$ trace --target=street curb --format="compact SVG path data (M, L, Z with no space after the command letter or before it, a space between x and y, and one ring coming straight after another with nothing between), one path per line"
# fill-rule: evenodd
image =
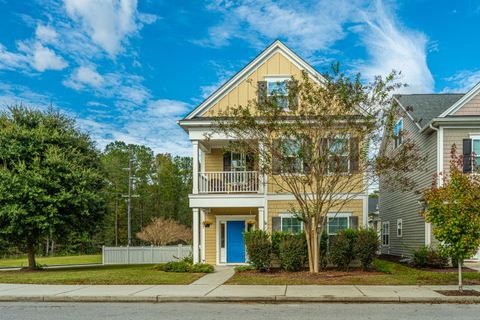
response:
M480 303L480 297L474 296L461 297L457 296L433 297L340 297L331 296L311 297L261 296L263 297L251 297L233 296L227 297L205 296L192 297L184 296L60 296L10 296L0 296L0 302L106 302L113 303L117 302L158 303L226 303L230 302L235 303L302 303L437 303L441 304L456 303Z

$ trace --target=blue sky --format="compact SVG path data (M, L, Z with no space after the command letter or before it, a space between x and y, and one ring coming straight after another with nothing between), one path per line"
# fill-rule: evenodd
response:
M100 148L115 140L147 145L157 152L167 152L184 155L190 154L191 147L186 135L175 123L273 41L278 38L322 72L332 61L338 61L351 73L361 72L366 81L377 74L384 75L394 68L403 72L403 81L409 85L404 92L464 92L480 81L480 44L478 33L480 29L480 1L358 1L354 0L320 1L203 1L195 0L164 1L160 0L66 0L62 1L40 0L0 0L0 109L17 102L44 109L50 103L76 118L80 127L91 134Z

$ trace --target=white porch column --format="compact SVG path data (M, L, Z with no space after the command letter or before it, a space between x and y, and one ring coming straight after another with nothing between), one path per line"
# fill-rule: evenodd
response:
M263 207L259 207L261 208L258 208L258 220L259 226L258 224L259 230L265 230L265 209Z
M193 262L198 264L199 260L199 229L200 225L199 220L199 210L198 208L194 208L192 209L193 219L193 223L192 227L193 233L193 244L192 248L193 254Z
M200 253L201 253L200 257L200 261L203 263L205 263L205 251L206 247L205 240L205 226L204 221L205 223L206 210L204 209L200 209Z
M192 143L193 149L192 153L193 167L192 171L193 177L192 176L193 189L192 193L194 194L198 194L198 189L199 165L198 167L199 160L198 155L199 157L199 143L197 140L193 140Z

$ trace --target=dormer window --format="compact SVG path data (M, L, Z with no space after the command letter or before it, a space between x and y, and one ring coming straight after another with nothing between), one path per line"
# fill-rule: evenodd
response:
M394 129L395 148L396 148L402 144L403 140L403 118L400 118L396 123Z
M267 97L271 99L272 98L276 99L276 104L277 102L278 107L284 110L287 110L289 106L288 99L288 81L291 79L288 77L266 77L267 87Z

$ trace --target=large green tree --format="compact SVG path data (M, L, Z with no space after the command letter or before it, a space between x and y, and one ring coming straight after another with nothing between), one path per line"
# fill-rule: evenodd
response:
M103 197L101 192L104 180L98 152L89 136L78 129L73 119L51 108L45 112L20 106L14 106L1 113L0 118L0 236L18 245L28 253L29 268L36 268L35 257L37 245L44 239L52 235L60 239L74 232L92 232L103 216Z
M442 244L443 249L458 263L458 280L459 290L462 291L462 264L464 260L469 258L477 252L480 242L480 179L477 174L468 173L464 173L462 168L464 159L456 155L456 148L454 144L451 151L452 157L449 174L434 178L434 182L432 188L424 191L425 210L421 211L427 221L433 223L433 234ZM443 183L438 184L439 180Z

